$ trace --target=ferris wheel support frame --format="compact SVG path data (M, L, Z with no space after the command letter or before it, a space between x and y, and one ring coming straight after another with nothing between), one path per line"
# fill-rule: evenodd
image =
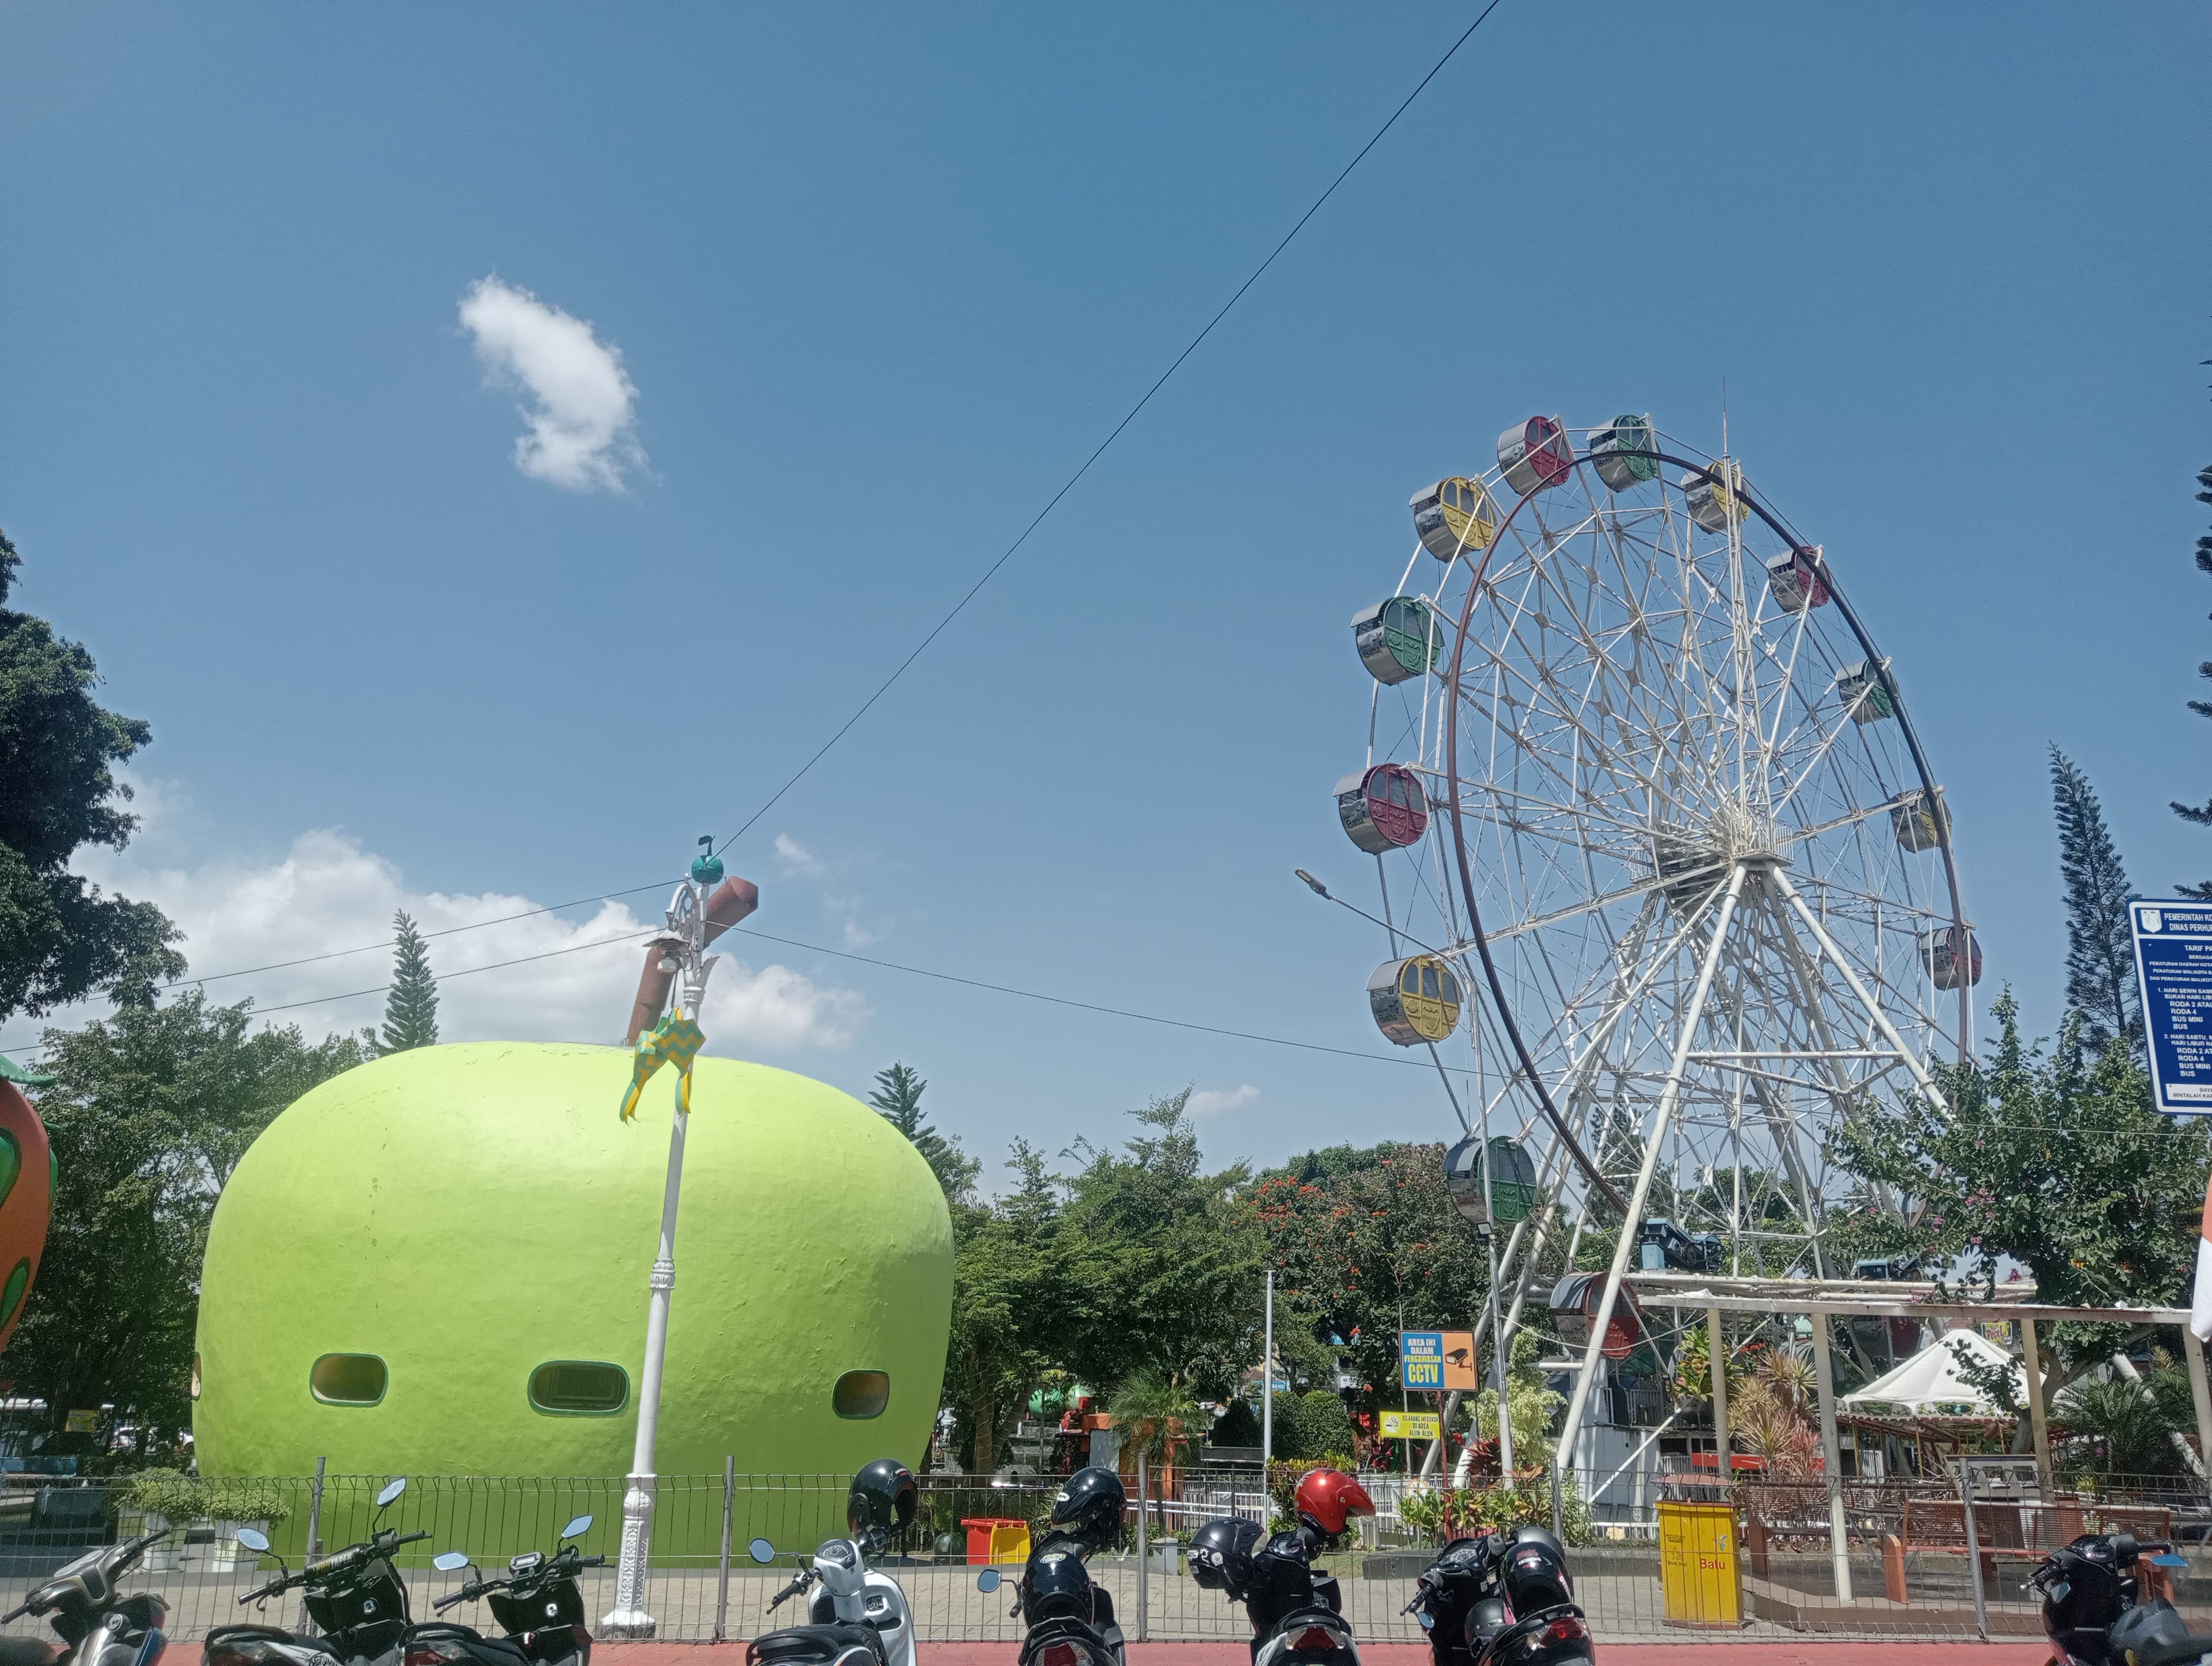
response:
M1925 1096L1941 1110L1948 1105L1923 1063L1905 1043L1812 910L1771 856L1735 861L1649 1134L1632 1198L1624 1201L1586 1150L1553 1100L1520 1030L1481 922L1466 838L1458 762L1459 709L1468 631L1491 559L1515 520L1542 487L1524 492L1498 525L1473 568L1455 626L1445 693L1450 707L1444 738L1454 854L1471 938L1480 958L1496 1016L1556 1138L1593 1188L1622 1212L1623 1220L1553 1464L1553 1511L1555 1529L1563 1525L1564 1477L1594 1383L1595 1370L1673 1110L1746 880L1753 865L1777 881L1784 900L1798 914ZM1679 467L1731 496L1808 562L1869 663L1879 663L1881 655L1826 562L1824 550L1808 543L1752 494L1738 470L1718 472L1704 463L1655 449L1620 448L1614 453ZM1971 945L1949 819L1938 810L1933 819L1959 943ZM1894 696L1894 715L1928 802L1937 803L1936 781L1902 698ZM1958 992L1958 1055L1961 1066L1972 1066L1972 981L1961 978ZM1810 972L1779 909L1774 917L1802 979ZM1836 1088L1844 1087L1832 1038L1826 1046ZM1595 460L1587 450L1570 454L1571 469ZM1541 1247L1539 1241L1524 1263L1522 1280Z
M1589 1335L1554 1456L1553 1508L1556 1531L1563 1511L1562 1467L1569 1461L1590 1393L1631 1250L1663 1146L1665 1134L1679 1097L1705 1002L1729 939L1728 930L1753 867L1762 864L1762 859L1750 858L1735 861L1715 920L1711 941L1705 950L1659 1099L1620 1231L1618 1235L1599 1306L1591 1318Z

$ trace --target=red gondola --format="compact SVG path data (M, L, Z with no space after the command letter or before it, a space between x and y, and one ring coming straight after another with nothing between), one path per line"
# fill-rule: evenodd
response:
M1584 1349L1589 1343L1592 1324L1602 1297L1606 1278L1602 1274L1584 1273L1567 1274L1555 1287L1549 1301L1561 1341L1570 1349ZM1644 1337L1643 1318L1633 1291L1625 1284L1619 1289L1600 1351L1604 1358L1613 1360L1627 1359Z
M1825 606L1830 595L1821 575L1821 546L1799 546L1765 564L1769 590L1779 607L1793 614L1804 611L1807 606Z
M1346 833L1361 850L1377 854L1417 843L1425 834L1428 821L1428 801L1422 783L1411 769L1398 763L1383 763L1342 779L1335 788L1340 819Z
M1982 975L1982 955L1972 929L1954 925L1938 928L1924 934L1921 947L1936 988L1954 992L1963 982L1967 987L1978 986Z
M1559 421L1537 415L1501 433L1498 446L1498 459L1509 486L1523 496L1557 486L1567 479L1573 466L1573 449Z

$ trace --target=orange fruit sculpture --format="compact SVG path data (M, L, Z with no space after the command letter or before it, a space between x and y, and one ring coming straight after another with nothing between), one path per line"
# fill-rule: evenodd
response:
M0 1350L4 1350L22 1313L36 1275L51 1219L54 1177L53 1160L46 1133L32 1106L14 1083L0 1076Z

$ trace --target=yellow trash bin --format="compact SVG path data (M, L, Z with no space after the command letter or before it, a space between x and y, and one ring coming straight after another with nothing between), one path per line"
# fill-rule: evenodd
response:
M1733 1506L1728 1504L1662 1501L1656 1505L1665 1624L1686 1627L1735 1627L1742 1623L1742 1597Z

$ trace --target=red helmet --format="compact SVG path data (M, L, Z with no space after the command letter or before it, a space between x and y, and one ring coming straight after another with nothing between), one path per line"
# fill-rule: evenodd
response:
M1375 1516L1376 1509L1366 1491L1354 1478L1334 1468L1317 1468L1306 1474L1298 1482L1294 1495L1294 1511L1298 1517L1330 1537L1344 1533L1350 1517L1356 1515Z

